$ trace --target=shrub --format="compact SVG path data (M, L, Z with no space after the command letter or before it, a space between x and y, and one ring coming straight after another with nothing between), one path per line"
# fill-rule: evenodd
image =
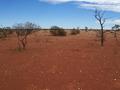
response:
M7 36L7 30L3 29L0 29L0 38L6 38Z
M0 38L5 38L6 36L3 31L3 30L0 29Z
M28 35L32 33L33 29L16 29L16 33L18 41L18 49L21 50L21 49L25 50L26 48L27 43L27 39Z
M20 23L13 26L14 29L16 33L18 41L18 48L16 49L21 50L25 50L26 48L27 42L27 38L33 31L33 30L37 28L37 25L33 23L29 22L25 22L27 23Z
M10 27L2 27L4 28L0 28L0 38L6 38L8 35L13 33L13 29L12 31Z
M76 29L72 29L70 34L72 35L76 35L80 33L80 30Z
M7 35L12 34L13 34L14 31L10 29L11 30L8 30L6 31Z
M66 36L66 31L64 29L57 26L52 26L50 30L50 33L54 36Z

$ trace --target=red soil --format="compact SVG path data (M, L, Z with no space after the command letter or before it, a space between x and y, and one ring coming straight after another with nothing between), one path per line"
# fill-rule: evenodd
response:
M76 36L71 36L69 35L65 37L59 37L49 36L47 32L43 31L42 32L38 32L31 35L28 40L28 47L26 51L20 52L16 51L15 48L17 45L15 36L11 36L8 38L4 40L0 40L0 90L120 90L120 37L117 42L114 37L111 33L106 33L106 38L105 45L104 47L100 47L100 41L96 37L96 33L91 31L92 32L81 32L81 34Z

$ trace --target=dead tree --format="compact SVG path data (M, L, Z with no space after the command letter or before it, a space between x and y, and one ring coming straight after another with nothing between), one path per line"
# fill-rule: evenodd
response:
M100 32L101 40L101 46L104 46L104 25L106 21L106 18L104 18L104 13L106 12L96 9L95 12L95 17L96 19L99 23L101 28Z

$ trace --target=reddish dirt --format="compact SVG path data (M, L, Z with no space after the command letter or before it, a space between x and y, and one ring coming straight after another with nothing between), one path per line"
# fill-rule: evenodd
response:
M81 32L81 34L76 36L71 36L69 35L65 37L60 37L50 36L46 31L42 31L33 34L29 37L28 42L28 46L26 50L21 52L20 52L14 49L17 45L17 44L15 36L10 36L9 38L2 40L0 40L0 90L120 90L120 37L117 42L114 37L111 33L106 33L106 39L104 47L100 47L100 41L96 37L96 33L91 31L89 32Z

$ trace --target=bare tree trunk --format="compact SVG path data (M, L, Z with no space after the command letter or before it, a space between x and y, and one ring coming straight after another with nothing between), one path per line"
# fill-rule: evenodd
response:
M114 37L116 38L117 37L116 33L116 29L114 32Z
M117 33L115 29L114 34L114 38L116 38L116 42L118 40L117 37Z
M27 37L22 37L18 36L18 49L21 50L21 49L25 50L26 48L27 41Z
M101 46L104 46L104 36L103 25L101 28Z
M24 51L26 47L25 41L24 43L24 40L21 40L22 48Z
M21 50L22 46L21 47L21 42L19 36L17 36L18 40L18 49Z
M24 51L26 49L27 41L27 36L25 36L25 37L22 41L22 43L21 41Z

